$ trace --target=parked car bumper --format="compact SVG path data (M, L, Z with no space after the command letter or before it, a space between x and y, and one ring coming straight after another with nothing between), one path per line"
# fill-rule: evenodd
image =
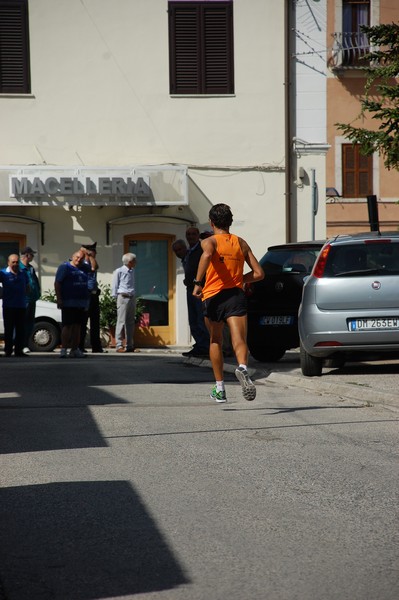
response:
M303 347L311 356L326 357L340 353L374 353L399 351L399 329L350 331L348 323L352 320L372 318L376 317L374 310L362 310L361 313L352 311L321 311L314 305L307 305L306 314L301 309L299 319L299 335ZM394 312L390 309L384 311L378 310L378 319L382 319L392 317Z

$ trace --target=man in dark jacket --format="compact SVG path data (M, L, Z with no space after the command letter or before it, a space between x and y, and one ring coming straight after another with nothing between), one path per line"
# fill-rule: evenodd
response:
M186 237L189 247L187 252L182 260L185 276L184 283L187 289L187 302L189 323L191 334L195 342L193 348L188 352L184 352L182 356L205 357L209 357L209 334L205 324L203 313L202 302L193 295L194 285L193 281L196 275L199 261L202 254L202 250L200 240L200 233L197 227L189 227L186 232Z
M94 257L95 263L95 269L91 268L88 273L89 306L82 324L80 337L79 348L82 352L86 352L85 347L85 343L87 324L90 318L90 343L93 353L102 353L107 351L103 350L100 335L100 308L99 299L100 291L98 286L97 275L98 266L97 259L97 241L95 243L81 246L81 250L85 255L84 262L89 268L92 267L91 261Z

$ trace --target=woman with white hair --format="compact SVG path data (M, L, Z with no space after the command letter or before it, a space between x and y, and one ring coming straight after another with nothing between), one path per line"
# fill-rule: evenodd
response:
M132 253L127 253L122 256L122 266L117 269L113 272L112 287L112 294L117 300L117 321L115 333L116 343L116 352L120 353L129 352L134 352L134 346L135 312L136 308L135 285L135 277L136 255ZM123 346L123 334L125 335L126 343L126 347Z

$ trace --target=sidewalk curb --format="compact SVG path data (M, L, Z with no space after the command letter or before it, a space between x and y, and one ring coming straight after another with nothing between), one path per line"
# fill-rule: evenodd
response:
M299 372L290 374L273 371L266 369L259 369L248 367L248 372L258 385L265 385L269 384L290 387L298 387L314 393L328 394L337 397L357 402L363 406L383 405L385 408L395 412L399 412L398 399L397 395L392 394L388 392L378 391L367 385L360 385L348 383L339 383L327 381L321 377L310 378L302 376ZM185 363L203 367L212 368L210 360L192 357L185 359ZM236 366L225 362L224 367L225 372L234 374Z
M378 391L367 385L362 385L347 383L332 383L328 381L323 381L323 377L317 378L306 378L300 375L271 372L267 378L258 380L260 382L268 382L280 385L285 385L289 387L299 387L314 392L322 393L331 395L349 400L360 402L363 406L371 406L379 404L392 411L399 412L399 408L397 405L397 396L387 392Z

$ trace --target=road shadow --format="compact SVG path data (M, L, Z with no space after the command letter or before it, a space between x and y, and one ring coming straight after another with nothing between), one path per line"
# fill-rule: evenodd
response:
M90 600L166 590L189 582L154 521L148 513L138 494L134 491L129 483L122 481L100 481L96 482L74 482L4 488L0 490L0 578L4 589L3 594L7 600Z
M172 357L165 359L169 368L165 371L154 368L157 359L150 356L91 356L84 360L60 359L58 355L32 356L27 359L5 359L1 361L0 382L0 454L86 448L99 448L108 446L89 407L134 404L142 399L138 386L156 384L192 384L209 381L209 375L200 369L188 370L183 367L181 357ZM118 391L125 386L129 391L128 400L122 398Z

